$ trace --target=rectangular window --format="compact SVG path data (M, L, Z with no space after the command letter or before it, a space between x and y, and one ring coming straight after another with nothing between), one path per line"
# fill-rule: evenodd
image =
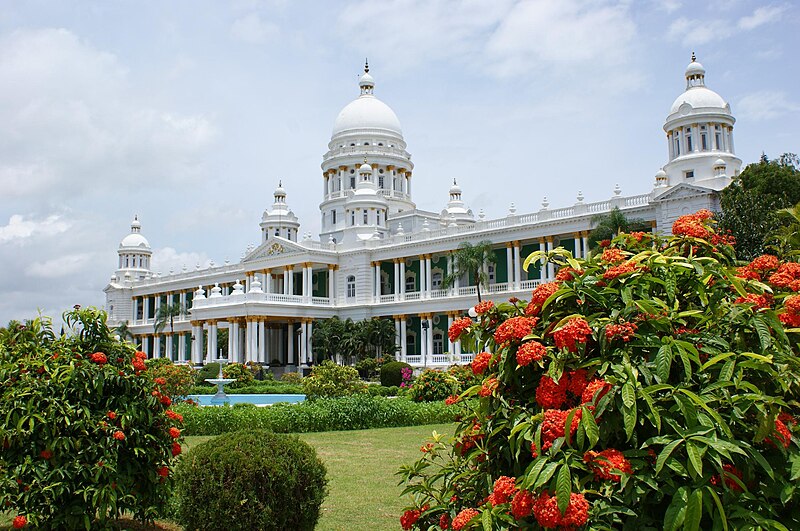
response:
M674 137L674 156L677 157L680 155L680 143L679 136L676 134Z
M690 130L687 130L685 135L686 139L687 152L691 152L693 151L693 147L692 136Z
M354 226L355 224L355 211L351 211L351 226Z
M332 220L332 224L335 225L337 223L336 210L332 210L331 215Z
M694 178L694 171L692 170L687 170L689 171L685 171L684 174L686 179L690 179Z
M379 177L379 188L382 189L384 188L384 177L385 176L381 175Z
M355 177L350 177L350 189L354 189L355 187Z
M707 133L703 132L702 131L700 136L701 140L701 148L703 151L707 151L708 149Z
M365 226L368 222L368 212L365 208L363 211L363 224L365 224Z

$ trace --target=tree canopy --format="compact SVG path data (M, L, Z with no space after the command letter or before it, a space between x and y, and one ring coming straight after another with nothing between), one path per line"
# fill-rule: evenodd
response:
M722 212L719 216L720 229L729 231L736 240L736 252L739 259L750 260L764 253L768 248L771 234L779 231L784 224L777 211L800 203L800 162L795 154L786 153L775 159L771 160L764 154L757 163L749 164L736 179L720 194Z
M593 216L592 221L594 228L591 232L588 239L590 249L595 249L601 241L610 240L619 234L624 232L639 231L645 231L651 229L645 220L637 218L629 219L622 213L618 207L614 207L610 212Z
M487 240L483 240L474 245L469 242L462 242L454 253L453 272L445 277L444 282L445 287L453 284L456 278L459 278L465 275L471 275L475 280L478 302L481 302L481 286L487 286L489 281L488 274L486 270L486 265L496 263L496 259L491 242Z

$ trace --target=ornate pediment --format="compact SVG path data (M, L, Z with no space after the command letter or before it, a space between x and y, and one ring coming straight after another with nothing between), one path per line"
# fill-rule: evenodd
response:
M717 193L715 190L695 185L685 183L681 183L656 196L651 200L655 202L676 200L713 194Z
M250 262L277 256L294 255L308 252L309 250L296 243L279 237L272 237L244 257L243 262Z

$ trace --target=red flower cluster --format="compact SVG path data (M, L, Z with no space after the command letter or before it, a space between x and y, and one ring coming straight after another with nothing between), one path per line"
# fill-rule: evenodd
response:
M516 361L519 366L526 366L533 362L543 359L546 354L546 347L542 344L536 341L529 341L522 344L519 348L516 354Z
M709 237L710 233L704 222L714 215L709 211L704 209L693 214L681 216L673 223L672 231L675 236L687 236L704 239Z
M561 437L565 437L566 421L573 409L567 410L549 409L544 412L542 427L542 452L549 450L555 440ZM574 435L577 430L582 414L582 409L575 409L575 411L570 428L570 434Z
M113 433L112 437L116 440L121 441L125 440L125 435L123 431L118 430Z
M726 486L735 492L742 492L742 488L733 477L735 477L742 481L742 475L741 471L731 464L723 464L723 474L725 477L724 481ZM719 474L716 474L710 478L710 483L715 486L720 486L722 482Z
M161 386L166 385L166 379L162 377L158 377L154 379L154 383Z
M586 343L588 337L592 331L585 319L578 317L571 319L559 329L553 333L557 349L567 348L571 352L577 352L577 347L576 343Z
M793 296L787 297L784 301L785 312L780 314L779 317L780 321L784 324L791 327L800 327L800 295L798 296Z
M626 260L626 256L622 250L618 248L609 248L604 250L600 257L601 261L611 263L615 263L622 262Z
M581 269L577 269L567 266L566 266L559 269L554 280L559 281L566 281L571 280L580 276L585 272Z
M631 273L635 272L640 269L636 264L631 261L627 261L615 266L609 267L609 269L603 273L603 278L606 280L612 280L620 276Z
M456 395L449 395L445 400L445 404L449 406L454 404L458 402L458 396Z
M741 278L747 280L754 280L761 281L761 276L757 272L752 270L749 266L744 266L736 268L736 277Z
M40 451L40 457L46 460L50 460L53 456L53 452L47 449Z
M588 383L581 396L581 403L585 404L595 402L595 394L597 394L596 400L599 401L603 396L609 392L612 387L611 384L603 379L593 379Z
M521 316L519 317L513 317L508 319L499 326L495 332L494 337L495 342L500 345L507 345L513 340L521 340L532 332L533 328L538 323L538 318L534 317L529 317Z
M772 299L771 295L767 294L758 295L756 294L749 293L744 297L739 297L733 302L736 304L749 304L753 305L754 310L762 309L767 309L771 307Z
M115 420L117 416L117 414L113 411L109 411L106 416L111 420Z
M157 474L163 478L165 478L169 476L169 469L166 465L161 467L157 469Z
M481 433L481 425L476 422L469 431L463 435L461 440L457 441L454 446L455 450L459 451L460 455L465 455L470 449L475 448L478 441L485 437L485 434Z
M475 356L471 364L471 368L474 375L480 375L484 373L488 367L490 362L493 356L487 352L481 352Z
M624 343L630 341L633 337L638 327L636 324L629 322L625 322L618 324L611 324L606 327L605 334L607 341L611 341L615 339L622 339Z
M750 270L758 273L763 274L776 270L780 267L780 261L776 256L770 255L761 255L753 260L745 267Z
M479 396L483 397L487 397L492 395L497 389L499 385L499 381L494 377L490 377L484 381L481 388L479 392Z
M491 301L483 301L478 303L475 307L475 311L478 315L482 315L490 310L494 307L494 303Z
M610 448L599 452L589 451L584 454L584 462L588 464L593 470L594 474L597 479L606 479L618 482L621 480L621 473L628 474L632 474L633 470L631 464L619 450ZM611 472L618 471L618 473Z
M777 438L784 448L788 448L791 442L791 433L787 425L778 417L775 421L775 430Z
M472 320L468 317L464 317L454 321L450 327L448 331L448 335L451 342L459 341L458 340L465 330L469 328L473 324Z
M548 375L542 375L536 391L536 399L538 404L544 409L560 409L570 406L575 405L581 397L587 385L587 374L585 369L577 369L563 374L557 383Z
M769 283L780 288L788 288L795 292L800 291L800 263L790 262L779 266L777 271L768 278Z
M573 529L585 525L588 520L589 505L582 493L571 493L569 504L563 516L559 510L556 496L550 496L548 492L544 491L535 501L533 507L533 513L537 521L542 527L547 528Z
M403 530L408 530L412 529L412 528L419 518L421 513L417 508L412 510L407 510L400 518L400 523Z
M166 416L174 420L176 420L182 423L183 421L183 416L171 410L166 410L165 413Z
M443 513L440 517L439 522L439 526L442 530L446 530L450 528L451 523L451 519L449 514L447 513Z
M93 362L99 364L97 365L102 365L106 364L108 360L106 354L105 354L101 352L96 352L90 355L90 360Z
M175 427L171 427L169 430L169 435L174 439L180 438L181 432L179 429Z
M511 502L511 511L514 518L518 520L527 517L532 513L534 501L533 495L528 490L519 490Z
M15 529L21 529L23 528L28 524L26 516L22 515L18 515L13 519L12 523L12 527Z
M531 299L525 310L525 314L529 316L536 316L539 312L545 303L560 287L560 282L551 282L540 284L533 290Z
M471 520L480 514L476 509L471 508L467 508L462 510L452 521L452 529L455 531L459 531L463 529Z
M512 499L518 490L515 484L515 478L507 476L501 476L494 483L493 491L488 498L489 503L493 506L504 504L512 500Z
M182 448L179 442L173 442L172 447L172 453L173 457L180 455L182 451Z

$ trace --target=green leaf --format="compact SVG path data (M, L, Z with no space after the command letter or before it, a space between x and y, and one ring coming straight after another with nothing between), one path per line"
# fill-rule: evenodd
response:
M723 527L723 531L728 531L727 519L724 508L718 495L711 486L705 486L707 492L709 492L713 499L718 511L719 518Z
M763 317L758 314L756 314L753 319L753 324L758 334L762 351L767 351L771 347L773 340L770 331L770 327Z
M623 406L623 418L627 439L630 440L633 435L635 428L637 420L637 412L636 407L634 401L634 406L630 408Z
M556 494L559 511L563 515L569 505L571 492L571 477L569 465L565 463L560 467L556 485Z
M659 413L651 396L645 392L641 390L641 395L647 404L651 414L653 423L660 434L661 428L661 417Z
M593 447L599 439L599 429L597 425L592 412L590 412L586 406L582 406L582 411L581 424L583 427L589 440L590 447Z
M664 531L677 531L683 523L685 519L687 500L687 487L681 487L674 494L672 501L665 514L664 521Z
M703 492L700 488L689 494L688 501L686 508L684 525L683 529L687 531L699 531L703 507Z
M622 390L622 395L623 403L626 407L631 408L635 405L636 399L635 386L629 381L623 385Z
M702 470L703 466L701 453L696 444L690 440L686 442L686 449L689 460L696 473L698 477L702 477Z
M558 463L549 463L539 476L533 486L531 490L535 490L550 480L558 466Z
M796 455L792 458L791 476L792 481L800 479L800 456Z
M666 382L669 378L673 355L670 344L666 343L660 347L655 359L656 363L656 374L662 383Z
M656 475L658 474L671 454L678 446L684 442L683 439L678 439L668 444L660 453L657 458L656 463L655 471Z
M481 518L484 531L492 531L492 514L490 510L484 510Z

